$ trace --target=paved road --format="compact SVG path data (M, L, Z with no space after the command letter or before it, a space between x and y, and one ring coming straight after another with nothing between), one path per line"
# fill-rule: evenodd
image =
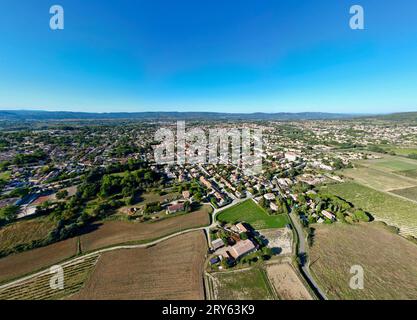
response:
M298 218L291 212L289 215L291 220L299 239L298 244L298 255L300 258L301 264L301 268L303 275L309 284L319 297L324 300L328 300L326 295L320 288L311 275L310 272L307 260L306 239L304 235L303 229L300 223Z
M206 233L209 247L211 244L209 229L217 225L216 216L221 212L237 204L252 198L251 196L243 199L235 199L228 205L219 209L213 208L212 217L212 222L210 226L188 229L177 232L147 243L134 245L117 245L107 248L98 250L72 259L60 264L62 267L79 262L89 257L111 251L125 249L145 248L184 234L196 231L204 230ZM306 253L305 239L302 228L297 218L294 218L292 214L289 214L299 238L299 245L298 254L302 256ZM5 284L0 286L0 290L6 289L41 275L49 273L50 268L45 269L36 273ZM306 279L319 296L323 299L327 299L326 295L320 289L312 277L309 272L308 265L303 265L301 268Z
M153 241L141 244L133 245L116 245L112 247L107 248L98 250L87 254L82 255L59 264L59 265L63 267L76 263L89 257L111 251L123 249L127 249L144 248L155 245L162 242L181 235L192 232L197 231L204 230L206 233L209 247L211 244L209 229L217 225L216 219L216 215L228 208L234 205L249 199L247 198L244 199L236 199L228 205L218 209L214 209L211 215L212 217L212 222L210 226L194 228L186 229L163 237ZM49 273L50 268L47 268L39 272L18 279L0 286L0 290L8 288L26 281L41 275Z
M205 230L207 227L201 227L197 228L193 228L180 231L153 241L141 244L133 245L116 245L112 247L107 248L98 250L69 260L65 262L57 264L63 267L70 265L95 255L100 254L111 251L123 249L127 249L144 248L155 245L159 243L178 236L188 233L196 231ZM13 286L30 279L49 272L50 268L48 268L36 273L16 280L5 284L0 286L0 290Z
M211 240L209 230L214 227L217 226L216 216L223 211L235 205L245 201L249 199L251 199L254 197L251 195L245 198L239 199L235 199L229 204L225 206L220 208L216 208L210 203L213 209L213 211L211 214L211 225L208 226L204 228L206 233L209 247L211 247Z

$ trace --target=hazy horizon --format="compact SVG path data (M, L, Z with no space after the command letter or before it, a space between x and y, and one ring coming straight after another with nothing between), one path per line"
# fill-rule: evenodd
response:
M22 109L4 109L0 108L0 112L34 112L69 113L103 114L130 113L134 114L135 113L203 113L226 114L245 114L249 115L254 114L295 114L314 113L321 114L319 113L328 114L355 115L379 115L390 114L393 112L383 113L365 113L355 112L357 113L349 112L330 112L314 111L274 112L263 112L261 111L245 112L207 111L195 111L191 110L179 111L146 110L142 111L85 111L63 110L52 110L32 109L28 108ZM416 111L409 111L412 112L417 112L417 108Z
M65 29L52 31L49 27L51 2L44 0L35 1L25 0L2 4L0 14L0 31L2 35L0 46L0 110L27 109L31 110L87 112L202 112L207 111L237 113L313 112L367 114L417 111L417 92L414 87L417 80L417 3L405 0L392 1L361 0L359 4L364 8L365 30L353 30L349 27L351 2L326 0L272 1L231 0L227 2L216 0L208 2L181 0L171 3L164 1L98 1L64 0L58 1L65 11Z

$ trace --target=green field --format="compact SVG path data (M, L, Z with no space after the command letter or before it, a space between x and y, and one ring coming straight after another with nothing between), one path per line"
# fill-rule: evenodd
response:
M393 189L408 188L412 187L417 186L417 181L405 176L400 176L396 174L376 169L363 167L358 167L360 168L346 169L339 172L349 178L353 179L357 182L375 189L383 191L388 191Z
M269 215L266 211L256 204L253 200L250 199L227 209L223 211L217 216L217 220L222 222L229 223L245 222L251 225L253 228L258 229L281 228L288 224L289 222L287 215L283 214L275 215Z
M30 220L24 220L16 222L0 228L0 252L8 252L12 250L18 246L29 245L35 241L39 241L45 239L48 235L55 227L55 223L48 219L44 217L34 219Z
M381 192L353 182L345 182L347 183L336 184L322 187L321 192L328 192L336 195L354 204L356 207L364 209L372 214L376 218L399 228L405 234L417 236L417 205L411 202L383 192Z
M358 164L366 167L384 171L391 172L398 172L412 170L417 170L417 161L415 160L402 157L387 155L378 155L382 157L381 159L362 160L355 162Z
M394 172L397 174L402 175L409 178L416 179L417 181L417 169L415 169L411 170L400 171Z
M377 162L375 166L378 167L389 169L393 171L403 171L416 169L416 165L414 163L410 163L406 161L396 160L389 160L385 161Z
M417 201L417 187L409 187L411 188L405 188L396 190L392 190L389 192L396 194L414 201Z
M265 273L262 269L255 268L230 272L211 274L215 280L212 283L215 295L217 300L270 300L274 299L274 295L268 281Z
M403 156L407 156L411 154L417 154L417 147L400 147L389 145L381 145L377 146L380 147L384 149L385 151L389 152L393 152L397 155Z
M11 173L10 171L6 171L4 172L0 172L0 180L8 181L10 178Z

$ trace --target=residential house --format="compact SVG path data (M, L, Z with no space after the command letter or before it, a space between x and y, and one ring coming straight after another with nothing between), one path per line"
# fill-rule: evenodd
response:
M224 243L222 239L215 239L217 240L213 240L211 244L212 244L212 247L214 251L215 251L223 247L224 247Z
M329 212L325 210L322 210L322 215L329 219L333 221L337 219L336 218L334 214Z
M264 198L269 201L271 201L275 199L275 195L272 193L268 193L264 195Z
M232 257L236 260L241 258L244 256L256 251L256 248L252 241L248 239L249 240L243 240L238 242L230 248L229 252Z
M185 208L184 203L180 203L176 204L169 206L167 210L167 214L170 214L182 211L184 211Z

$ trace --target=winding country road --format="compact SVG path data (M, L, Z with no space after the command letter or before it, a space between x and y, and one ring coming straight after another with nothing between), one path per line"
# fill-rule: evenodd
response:
M326 295L320 288L316 282L311 275L310 272L306 257L307 257L306 242L306 238L304 235L303 229L300 223L298 218L294 216L292 210L289 215L296 232L299 240L298 245L297 252L300 259L300 265L302 273L304 277L308 283L318 296L321 300L328 300Z
M242 199L235 199L228 205L218 209L213 207L213 211L211 214L211 224L208 226L188 229L177 232L143 244L121 245L117 245L102 249L73 258L58 265L64 268L69 265L74 264L90 257L104 253L117 250L126 249L146 248L160 243L170 239L187 233L204 230L206 234L209 247L211 246L211 242L209 230L217 225L216 216L223 211L233 206L249 199L253 199L253 196ZM298 255L302 257L306 255L306 240L304 236L303 230L297 218L296 219L291 212L289 215L293 225L294 226L299 240ZM311 275L307 264L302 261L301 270L306 280L312 288L321 299L327 300L325 293L321 290ZM45 274L49 274L51 268L47 268L41 271L18 279L0 286L0 291L20 284L31 279Z
M236 199L226 206L218 209L214 208L211 214L211 224L208 226L193 228L188 229L179 231L175 233L168 235L152 241L140 244L124 245L115 245L111 247L106 248L97 250L71 259L57 265L64 267L76 263L92 256L116 250L127 249L146 248L160 243L175 237L188 233L202 230L206 232L208 244L210 247L211 243L209 229L217 225L216 218L217 214L228 208L246 200L251 197L241 199ZM50 268L47 268L41 271L18 279L7 283L0 286L0 290L4 290L41 275L49 274Z

